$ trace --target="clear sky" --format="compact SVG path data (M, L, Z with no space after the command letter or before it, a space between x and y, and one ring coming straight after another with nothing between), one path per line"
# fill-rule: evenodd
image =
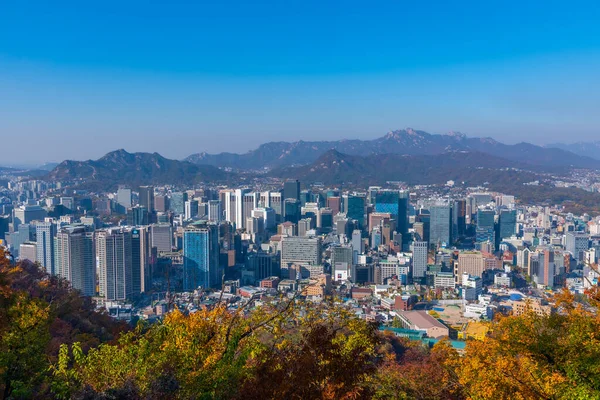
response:
M216 1L212 2L100 1L48 1L0 0L0 146L10 150L1 152L0 165L95 158L120 147L130 151L155 151L172 158L182 158L194 152L246 151L263 142L378 137L393 129L410 127L436 133L460 131L470 136L490 136L508 143L527 141L539 144L600 139L600 4L596 1L350 1Z

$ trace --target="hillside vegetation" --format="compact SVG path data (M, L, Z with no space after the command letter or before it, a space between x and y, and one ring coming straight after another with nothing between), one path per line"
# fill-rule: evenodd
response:
M445 341L430 349L380 333L376 326L357 318L348 310L331 303L312 305L288 299L253 310L242 309L232 312L221 306L188 315L179 311L172 312L160 323L129 329L94 311L89 299L81 298L61 280L49 277L33 264L22 263L13 268L0 251L0 397L6 398L140 399L167 398L190 399L555 399L598 398L600 394L600 316L576 304L570 294L564 293L557 297L562 312L551 316L504 317L492 323L492 333L482 341L468 341L464 356L459 354ZM599 306L600 294L596 289L589 294L590 308Z

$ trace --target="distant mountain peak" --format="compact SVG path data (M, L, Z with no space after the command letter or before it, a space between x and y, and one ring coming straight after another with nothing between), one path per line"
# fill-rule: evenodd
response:
M416 130L412 128L407 128L405 129L396 130L388 132L383 138L387 140L393 140L398 141L406 138L407 137L422 137L426 135L426 133L421 131Z
M457 131L451 131L446 134L446 135L457 139L466 139L467 137L467 135L461 132Z

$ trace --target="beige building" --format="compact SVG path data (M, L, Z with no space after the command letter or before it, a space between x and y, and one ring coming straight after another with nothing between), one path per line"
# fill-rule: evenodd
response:
M305 296L316 296L323 297L330 294L332 286L331 281L331 274L320 274L317 279L311 279L309 284L305 289Z
M458 281L465 273L474 276L482 277L483 272L485 268L485 260L481 252L464 252L459 254L458 259L455 263L455 269L454 274L457 284L462 283Z
M539 316L545 316L549 315L554 312L553 306L547 305L542 305L540 301L531 299L525 299L527 300L513 302L513 316L520 316L532 311Z

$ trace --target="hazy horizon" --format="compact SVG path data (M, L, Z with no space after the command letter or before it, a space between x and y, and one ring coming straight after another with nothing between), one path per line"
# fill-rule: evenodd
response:
M80 160L95 159L120 147L132 152L157 152L168 158L181 159L193 153L245 152L271 141L374 139L390 131L410 127L432 133L462 132L471 137L490 137L507 144L524 141L539 145L596 140L600 135L600 75L600 7L594 2L571 3L553 2L503 3L502 7L474 2L429 5L388 3L373 9L357 2L320 4L316 2L248 4L244 2L184 5L110 2L93 5L75 3L49 4L33 1L0 4L0 35L8 40L0 41L0 143L12 144L21 151L4 152L0 165L32 165L69 159Z

